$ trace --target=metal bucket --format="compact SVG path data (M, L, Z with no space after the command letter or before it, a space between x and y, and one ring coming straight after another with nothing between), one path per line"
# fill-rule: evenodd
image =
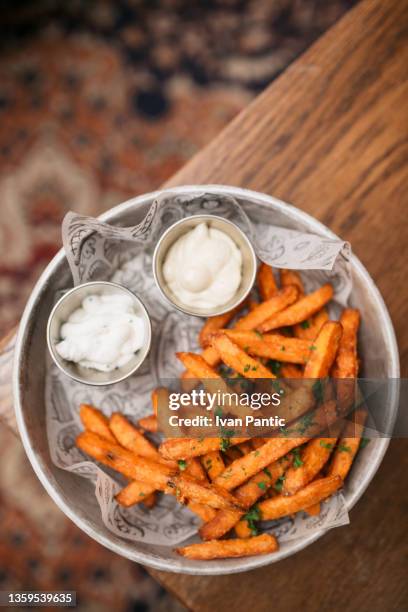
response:
M15 351L13 386L17 422L26 453L38 477L49 494L64 513L90 536L111 550L132 560L160 570L192 574L217 575L246 571L281 560L306 547L324 534L324 529L301 539L283 543L279 551L269 555L237 559L229 559L206 562L194 561L177 556L171 548L127 541L116 536L104 526L92 484L87 480L54 466L50 458L45 423L44 393L46 348L46 327L56 291L72 286L72 281L64 253L62 249L46 268L36 285L26 306L20 325ZM353 256L351 260L353 287L351 305L360 308L362 315L360 342L365 374L368 378L399 378L399 360L394 331L387 309L375 284L357 257ZM176 187L168 191L194 195L205 192L231 195L242 203L249 202L258 206L259 214L258 221L310 232L331 238L337 237L321 223L292 206L267 195L233 187L214 185ZM359 453L347 480L344 492L348 508L352 507L363 493L379 467L389 442L388 438L378 438ZM123 226L136 224L142 220L154 198L164 192L160 191L137 197L114 208L101 216L101 220ZM389 395L385 409L391 422L395 419L398 407L398 393L394 392Z

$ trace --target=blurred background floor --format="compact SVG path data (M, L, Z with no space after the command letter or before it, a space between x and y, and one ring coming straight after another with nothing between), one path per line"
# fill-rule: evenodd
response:
M0 332L5 333L19 318L30 290L48 261L60 247L60 220L69 209L93 216L132 196L155 189L209 141L273 79L353 4L352 0L148 0L107 1L73 0L69 3L47 0L28 1L10 0L2 3L0 58ZM0 589L76 589L82 610L178 610L182 608L147 575L144 569L101 548L66 519L47 496L28 465L19 441L0 427Z

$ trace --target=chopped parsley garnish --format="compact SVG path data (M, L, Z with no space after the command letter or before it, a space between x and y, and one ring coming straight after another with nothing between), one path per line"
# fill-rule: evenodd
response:
M261 481L257 483L258 487L262 490L265 491L267 487L265 482L263 481Z
M252 369L252 371L256 371L257 370L257 366L253 366Z
M187 462L184 460L178 460L178 466L181 471L183 471L185 470L187 466Z
M215 416L222 417L223 413L222 408L218 406L215 411L215 413L214 411Z
M284 481L286 477L284 476L286 475L281 475L276 481L274 485L274 489L279 492L283 491L282 490Z
M317 347L314 345L310 345L309 348L310 352L311 351L317 350Z
M276 360L270 359L269 361L268 359L267 365L271 370L274 375L279 376L281 371L281 364L280 362Z
M272 479L272 475L268 468L264 468L263 471L270 479Z
M299 424L297 428L298 432L302 434L305 433L308 428L314 423L313 418L313 414L306 414L305 416L300 419Z
M365 437L362 437L360 444L360 448L362 449L365 448L369 443L370 441L371 440Z
M341 452L351 452L351 448L343 444L340 444L338 447L338 451Z
M255 334L260 338L263 339L263 334L257 330L255 330Z
M300 325L302 329L306 329L310 328L310 324L308 320L306 320L302 322L301 321Z
M284 345L282 345L280 349L283 353L286 349Z
M251 364L246 364L244 367L244 372L248 372L249 371L251 366L249 365Z
M320 440L320 446L328 450L332 450L333 448L333 443L328 443L323 440Z
M304 463L301 458L300 456L300 452L299 448L296 448L292 450L291 453L293 456L293 467L296 469L302 466Z
M261 520L261 512L258 507L258 506L255 505L244 515L243 520L246 520L252 535L256 535L258 534L258 530L256 525L255 522Z
M220 443L220 448L221 452L226 452L230 446L231 444L230 440L227 438L221 438Z
M323 383L321 379L317 379L312 386L312 391L314 395L316 402L322 402L324 397L324 387Z

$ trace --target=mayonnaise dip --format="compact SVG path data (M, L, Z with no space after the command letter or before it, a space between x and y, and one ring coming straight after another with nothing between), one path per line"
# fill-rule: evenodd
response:
M130 361L136 351L142 347L145 341L146 333L144 321L141 317L135 314L132 297L118 292L117 294L89 295L83 301L81 307L74 311L60 329L61 342L56 345L56 349L59 355L66 360L75 362L84 367L91 368L105 372L109 372L124 365Z
M241 281L242 255L240 250L235 243L225 232L209 226L203 222L177 239L168 252L163 267L163 273L165 281L172 292L181 303L188 307L195 307L207 309L224 305L234 296L238 289Z

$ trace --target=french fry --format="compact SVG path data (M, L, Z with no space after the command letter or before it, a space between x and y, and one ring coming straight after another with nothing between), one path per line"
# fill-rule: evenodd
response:
M303 364L307 362L309 355L311 343L309 341L300 339L287 337L279 334L262 334L252 331L246 331L231 329L226 329L221 331L234 342L248 353L259 357L297 364Z
M272 267L265 263L261 261L257 274L257 283L259 292L261 297L263 301L269 300L272 296L276 294L278 290L274 276Z
M182 503L193 502L202 505L217 509L234 509L243 510L242 504L229 492L213 483L204 482L200 482L189 476L184 474L180 474L170 478L167 484L166 492L173 492L177 498Z
M77 447L101 463L119 472L128 478L145 482L155 489L174 494L180 500L190 501L216 508L241 509L241 504L228 492L214 485L198 481L186 475L177 474L172 468L145 458L138 457L133 453L90 432L83 432L77 438Z
M154 433L158 431L158 423L157 418L154 414L146 416L140 419L139 418L138 424L144 431L148 431L149 432Z
M185 473L188 474L194 478L199 481L207 481L206 473L199 459L195 457L190 457L186 462Z
M310 348L310 355L304 370L304 378L312 379L323 378L327 377L336 357L342 333L342 326L339 322L333 321L328 321L323 326Z
M304 291L304 286L299 273L297 271L288 269L280 269L279 273L280 277L280 281L281 287L285 287L293 285L297 287L299 291L299 297L303 297L305 292Z
M208 560L220 558L241 557L272 553L278 550L278 544L274 536L267 534L262 535L247 539L242 540L238 539L230 540L216 540L203 543L193 544L183 547L175 549L177 553L189 559L202 560Z
M262 520L274 520L292 514L316 504L330 496L342 486L343 482L340 476L330 476L313 481L312 482L292 496L278 495L261 502L258 505Z
M338 475L344 480L349 472L359 447L362 434L367 416L367 409L364 407L355 411L353 422L348 422L345 427L334 453L328 469L328 475L334 476Z
M225 465L220 451L213 451L208 453L201 457L202 464L206 471L210 480L210 481L214 481L221 472L225 469Z
M153 444L134 426L120 413L113 413L109 421L109 427L119 444L129 450L140 456L149 458L158 462L162 461L162 458Z
M296 457L293 465L287 470L282 492L287 495L292 495L312 481L327 462L337 441L337 437L325 437L321 438L315 438L309 441L300 453L300 457Z
M85 429L89 431L97 434L115 443L116 440L109 427L109 420L99 409L87 404L81 404L79 412L81 421Z
M255 437L250 440L252 446L255 450L262 446L265 442L265 439L260 437Z
M259 327L263 323L279 313L295 302L298 296L298 291L296 287L290 286L278 291L275 295L266 301L261 303L238 321L235 326L235 329L246 330L253 330Z
M293 364L289 363L285 363L281 365L280 372L282 377L285 378L291 379L302 378L303 376L302 370L297 366Z
M151 397L152 403L153 412L156 417L158 416L158 409L160 405L168 405L169 391L166 387L158 387L152 391Z
M254 534L251 529L248 521L245 518L238 521L234 528L236 536L241 539L248 538L249 538L254 535Z
M154 494L154 487L142 482L133 480L118 493L115 497L116 501L121 505L125 507L129 507L139 503L144 502L148 499L150 495Z
M275 313L267 319L260 322L256 325L257 329L261 332L265 332L282 327L294 325L307 320L329 302L333 295L333 289L330 284L326 284L314 292L303 297L286 308ZM284 292L290 290L293 286L283 289Z
M241 304L235 308L223 314L208 318L205 323L200 332L199 337L199 341L200 345L204 350L210 343L210 339L211 335L220 329L224 328L232 319L242 306Z
M333 366L332 375L335 378L356 378L358 373L357 342L357 335L360 322L360 314L358 310L350 308L343 310L340 321L343 328L343 333L340 341L336 359Z
M157 501L157 496L156 492L153 492L147 496L143 501L142 503L148 508L150 509L154 507L156 505Z
M225 334L221 332L218 332L212 336L212 346L216 349L220 356L222 361L228 366L246 378L261 378L263 379L276 378L274 374L259 361L251 357Z
M116 444L112 443L96 434L87 431L82 433L77 437L76 444L83 451L101 463L119 472L128 478L135 480L139 480L152 486L156 489L162 490L166 489L168 481L175 472L174 469L163 464L155 462L149 459L140 457Z
M209 506L201 504L194 502L190 502L186 505L191 511L202 519L204 523L213 519L217 512L217 510Z
M221 473L214 482L228 490L234 489L269 465L285 455L291 450L305 442L308 438L300 437L298 438L272 438L266 442L263 446L236 460Z
M159 447L159 453L166 459L186 460L192 457L197 457L214 451L218 451L222 449L222 438L196 438L173 438L163 441ZM248 440L248 438L229 438L230 445L234 445Z
M319 311L309 319L301 323L294 326L294 334L296 338L307 340L313 340L316 338L322 327L329 319L329 316L326 308L323 308Z
M221 378L220 376L214 368L210 366L207 362L201 355L193 353L185 352L177 352L176 354L177 358L181 361L186 368L195 378L200 380L213 379L217 380Z
M321 510L321 506L320 502L317 503L312 505L307 508L304 509L305 512L310 516L317 516L320 514Z

